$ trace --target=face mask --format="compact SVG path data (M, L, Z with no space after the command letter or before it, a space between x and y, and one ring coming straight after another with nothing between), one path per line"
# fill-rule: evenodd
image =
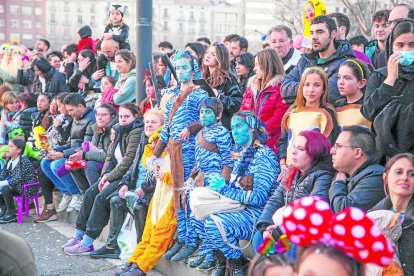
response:
M413 64L414 60L414 51L399 51L401 60L400 59L400 64L404 66L409 66Z

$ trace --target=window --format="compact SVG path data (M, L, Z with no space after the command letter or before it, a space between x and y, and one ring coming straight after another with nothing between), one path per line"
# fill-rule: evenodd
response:
M20 39L20 33L11 33L10 36L10 40L19 39Z
M5 39L5 34L4 33L0 33L0 40L4 41Z
M347 13L347 10L344 6L343 11L343 13Z
M163 31L168 31L168 21L165 20L163 26Z
M32 40L33 39L33 35L31 34L23 34L22 37L23 40Z
M340 12L340 8L338 7L336 7L335 10L336 12Z
M35 26L37 28L42 28L42 23L40 21L36 21Z
M183 30L183 23L179 23L179 31L182 32Z
M32 7L28 6L24 6L23 8L22 6L22 14L25 15L32 15Z
M13 14L19 14L19 6L15 5L10 5L10 13Z
M90 8L90 12L93 13L97 12L96 11L96 9L95 4L91 4Z
M42 15L42 11L41 8L37 8L39 7L35 8L35 15Z
M0 27L4 27L5 24L3 19L0 19Z
M56 23L55 13L51 13L50 16L50 23Z
M164 12L163 16L166 17L168 17L168 9L166 8L164 8Z
M55 36L56 34L56 29L54 26L50 28L50 36Z
M19 20L11 20L10 23L11 28L19 28L20 27L20 23Z
M96 23L95 16L91 16L90 21L90 26L93 27L97 24Z
M77 24L82 25L83 24L82 15L78 15L77 18Z
M22 23L22 28L27 29L31 29L32 27L32 21L28 20L23 20Z
M194 21L194 13L192 10L190 13L190 20L193 21Z
M4 6L2 5L0 5L0 13L4 13Z
M64 38L69 38L69 34L70 34L69 28L64 28Z

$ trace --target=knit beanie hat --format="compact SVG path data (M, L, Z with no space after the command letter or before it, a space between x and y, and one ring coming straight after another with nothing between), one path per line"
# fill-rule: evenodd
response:
M200 105L199 109L202 109L200 108L204 107L212 109L216 117L219 115L221 115L223 112L223 105L221 101L218 98L214 97L208 97L201 102Z
M82 40L83 39L89 37L93 36L92 35L92 31L90 27L91 26L86 25L82 27L78 30L78 33Z
M123 5L119 3L112 3L109 10L109 13L114 10L118 10L120 12L122 17L124 16L124 13L125 9Z

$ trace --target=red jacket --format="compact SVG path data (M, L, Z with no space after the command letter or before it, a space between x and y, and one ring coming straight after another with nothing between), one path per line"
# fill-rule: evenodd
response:
M289 106L289 105L283 102L280 94L280 90L283 78L282 76L276 76L272 78L262 91L258 91L258 88L256 76L249 79L245 92L241 106L241 110L249 110L255 113L266 126L268 137L267 145L277 154L278 142L281 132L281 122L283 117Z
M77 45L78 51L78 53L83 50L86 49L92 50L95 55L96 55L95 45L95 41L90 37L86 37L88 38L81 39L79 40Z

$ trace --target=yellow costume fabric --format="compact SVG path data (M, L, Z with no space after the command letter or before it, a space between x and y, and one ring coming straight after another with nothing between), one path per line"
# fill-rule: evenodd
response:
M298 136L301 131L306 130L316 130L322 133L327 139L333 130L334 126L332 117L329 112L322 108L304 107L298 111L290 113L288 116L284 127L288 133L288 142L286 163L289 165L291 164L292 152L292 147L295 140Z
M314 14L312 18L310 19L309 20L306 16L306 9L304 10L303 17L304 27L304 31L303 35L307 37L311 37L310 32L311 21L316 17L322 15L326 15L328 14L325 3L323 1L319 0L310 0L306 1L305 6L306 7L309 3L312 4L314 10Z
M157 180L155 191L150 203L147 215L144 231L142 235L142 239L127 262L137 264L142 271L147 272L151 270L159 260L168 248L175 233L177 226L177 219L173 205L173 198L172 177L170 171L170 157L168 153L164 152L161 157L157 160L157 170L165 173L163 180ZM143 158L143 165L148 157L152 155L153 148L151 144L145 146ZM154 141L156 145L156 139L151 139L155 135L159 135L158 131L151 136L149 141Z
M345 126L355 125L364 126L371 128L372 123L368 120L362 115L360 110L362 105L360 104L351 104L336 108L337 118L338 124L341 128L341 129Z

